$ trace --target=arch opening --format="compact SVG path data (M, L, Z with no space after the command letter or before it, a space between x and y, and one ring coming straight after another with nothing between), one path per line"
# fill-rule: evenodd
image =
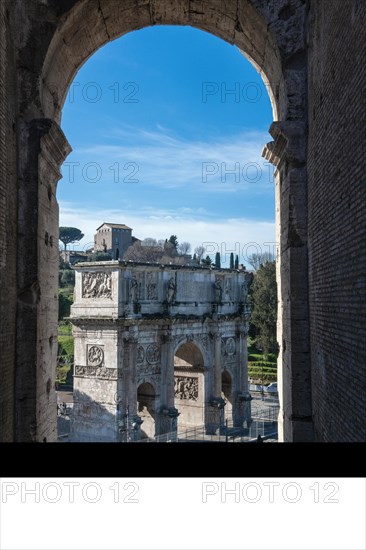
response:
M287 37L281 26L292 25L293 21L279 20L277 11L270 12L264 7L254 7L250 0L244 0L237 6L221 5L222 11L213 0L207 1L203 9L199 11L184 3L172 6L163 0L142 6L135 0L123 5L116 0L92 0L88 2L75 0L73 8L58 15L58 22L50 32L34 65L22 84L22 117L31 124L23 131L35 135L43 151L37 166L38 178L46 189L52 188L48 194L49 206L46 197L39 196L39 212L46 202L51 211L48 234L57 235L57 204L54 200L60 165L69 152L68 144L59 127L63 105L74 76L87 59L103 45L131 31L160 24L188 25L206 31L238 47L259 70L269 84L275 120L283 121L270 128L274 140L267 149L265 157L277 166L285 159L279 172L286 179L283 197L277 194L277 218L286 224L286 204L295 204L298 211L302 205L307 213L302 185L289 185L295 167L298 181L306 182L305 144L306 140L306 64L305 47L300 39L286 42ZM308 333L308 318L304 319L303 338L296 342L288 323L282 327L282 319L297 319L299 311L307 311L307 277L302 288L287 304L281 303L279 331L284 372L294 372L285 380L280 381L285 395L283 413L286 418L289 441L296 436L293 424L300 424L299 432L312 440L311 402L310 362L307 358L309 342ZM307 269L306 227L307 219L306 215L297 220L296 235L301 237L295 243L284 234L285 229L278 224L278 233L284 245L277 270L284 278L284 284L279 284L280 302L286 291ZM306 403L298 407L293 420L291 399L295 389L292 381L297 378L298 395L306 395ZM35 250L26 251L29 240L20 241L19 254L24 262L33 265L32 256ZM47 325L41 306L34 314L37 326L41 332ZM44 167L50 158L54 172L51 186L47 185ZM298 36L303 32L301 20L302 5L299 9ZM38 273L47 272L43 269L44 257L36 265ZM30 102L28 91L36 88L38 95ZM34 357L39 353L33 343L28 345ZM38 197L38 189L29 188L28 193ZM286 161L287 147L291 141L289 162ZM37 228L41 234L44 228L42 219ZM48 283L40 279L40 288L48 287ZM291 248L296 249L296 256L291 254ZM56 309L51 316L56 322ZM306 365L302 368L302 356Z
M180 427L187 425L189 426L198 424L202 425L204 420L205 413L202 410L202 414L198 413L198 408L197 404L187 403L187 400L191 402L196 400L195 395L196 388L200 383L201 378L200 374L196 380L190 380L186 373L181 373L180 385L179 390L176 395L179 400L184 402L178 409L184 408L185 414L181 414L178 422ZM203 359L202 352L198 348L199 345L203 346L208 344L201 344L200 338L198 338L198 343L188 341L177 350L175 361L175 366L178 367L200 370L203 366ZM154 298L156 287L156 282L149 281L145 290L143 282L139 279L138 288L135 298L139 300ZM215 391L210 387L212 384L208 378L204 381L207 398L214 396L216 398L220 396L220 384L219 380L220 376L216 372L215 379ZM221 276L223 287L223 301L231 301L236 297L232 293L231 283L226 276ZM249 63L244 62L240 57L236 51L236 62L239 68L243 62L245 67L253 76L254 71L249 67ZM160 29L154 29L148 32L148 36L159 39ZM190 285L192 282L187 279L186 284L185 299L189 300ZM207 40L207 36L203 33L191 29L190 32L203 37L202 39ZM102 245L106 253L107 249L105 238L102 238ZM138 303L134 304L133 312L138 314ZM202 390L201 409L204 405L204 393ZM228 52L228 56L232 55L226 45L221 46L226 48L225 53ZM268 106L268 101L267 99L266 110L266 117L268 118L269 111ZM101 228L103 235L111 229ZM83 86L83 77L78 76L80 81ZM222 43L222 40L216 40L215 43ZM142 36L144 33L136 33L136 35ZM220 200L220 207L222 210L222 200ZM160 421L158 421L159 426L158 429L160 433ZM241 135L241 142L245 141ZM212 295L208 292L208 299ZM198 283L199 278L195 277L195 279ZM88 74L90 79L91 70ZM124 39L119 43L122 45ZM207 354L207 347L204 352ZM89 116L90 121L93 116ZM260 147L256 149L260 152ZM187 334L187 338L192 336ZM187 409L187 404L191 408ZM92 110L89 114L93 115ZM95 237L95 242L97 241L97 237ZM177 40L179 43L179 35ZM132 226L138 227L136 224ZM180 30L183 34L183 29ZM229 262L226 266L229 267ZM187 339L184 336L184 341ZM255 75L258 78L257 83L260 79ZM116 255L115 259L118 259Z
M174 405L178 410L180 414L178 422L179 430L203 425L204 421L204 405L205 401L204 382L204 361L203 356L197 345L193 342L187 342L179 347L176 351L174 357Z
M156 407L156 400L155 389L151 383L146 382L139 385L137 391L137 412L143 422L141 426L141 439L153 439L155 435Z
M221 397L226 401L224 412L225 410L225 417L229 422L232 420L233 408L232 384L232 377L230 373L226 370L222 372L221 381Z

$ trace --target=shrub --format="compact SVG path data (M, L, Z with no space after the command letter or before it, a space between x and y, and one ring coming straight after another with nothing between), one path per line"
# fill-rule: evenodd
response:
M96 252L88 256L88 261L92 262L99 261L110 261L113 259L111 255L109 253L101 252Z
M69 269L63 269L65 270L60 270L59 275L59 282L61 286L67 286L72 285L72 287L75 283L75 273L73 270Z
M73 300L69 297L64 295L63 293L59 292L59 321L70 315L70 309L73 302Z

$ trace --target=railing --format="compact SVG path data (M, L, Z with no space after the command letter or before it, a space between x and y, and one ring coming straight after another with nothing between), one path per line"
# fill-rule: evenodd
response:
M142 439L137 443L167 443L171 442L175 443L204 442L236 443L241 442L257 442L259 434L262 440L270 439L277 440L277 422L279 411L279 402L274 398L269 398L262 401L261 399L254 399L251 403L251 407L252 421L249 426L234 426L232 419L226 419L225 424L216 430L216 434L207 434L204 425L194 426L190 428L180 429L178 423L178 432L171 432L160 435L150 439ZM58 419L59 439L67 439L69 435L70 425L70 417L73 404L68 402L66 408L60 403L58 407Z
M266 422L277 423L278 420L279 408L278 402L274 402L274 405L269 407L259 409L258 411L252 411L252 418L256 421L261 421Z
M232 420L226 420L224 425L217 429L216 434L207 434L204 425L197 426L176 432L171 432L157 436L153 439L142 439L139 443L150 442L148 443L176 442L180 443L199 442L223 442L227 443L250 442L256 442L260 435L262 440L270 439L277 440L277 421L279 410L278 401L274 401L272 406L268 407L253 407L252 414L252 421L249 426L234 426Z

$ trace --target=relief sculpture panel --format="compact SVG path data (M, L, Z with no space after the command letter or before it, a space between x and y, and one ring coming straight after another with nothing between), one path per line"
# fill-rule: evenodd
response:
M191 377L175 377L175 385L174 389L175 393L175 397L182 400L187 400L198 401L198 379Z
M90 273L82 273L82 298L93 298L95 299L100 298L112 298L112 280L111 273L103 272L94 272Z

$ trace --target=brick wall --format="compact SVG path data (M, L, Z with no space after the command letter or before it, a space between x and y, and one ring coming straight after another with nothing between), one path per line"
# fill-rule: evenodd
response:
M309 49L309 139L308 162L309 247L311 347L313 407L316 439L326 441L347 441L366 440L365 408L366 404L366 341L365 337L366 269L365 241L366 227L365 195L366 189L366 41L365 37L366 5L365 0L338 0L326 1L312 0L310 4Z
M0 441L10 441L13 436L14 382L15 323L16 285L16 202L17 198L15 172L15 134L13 128L14 118L14 78L13 47L11 27L11 15L8 10L12 2L5 1L0 3Z

